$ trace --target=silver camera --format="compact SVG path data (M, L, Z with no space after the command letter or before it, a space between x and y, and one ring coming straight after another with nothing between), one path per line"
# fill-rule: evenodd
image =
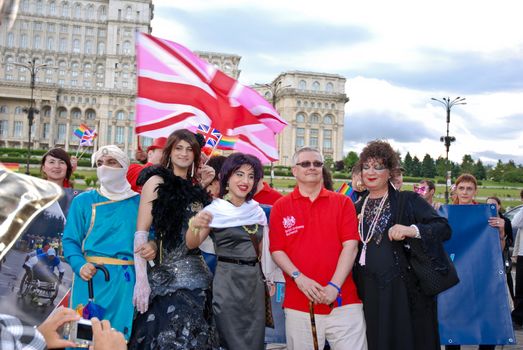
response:
M93 340L92 325L90 320L82 319L70 322L64 325L63 334L65 338L76 343L78 347L87 348L92 344Z

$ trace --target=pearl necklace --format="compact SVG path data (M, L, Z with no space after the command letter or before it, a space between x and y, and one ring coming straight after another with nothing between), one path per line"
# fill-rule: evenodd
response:
M359 231L358 229L359 236L363 244L363 247L360 256L359 263L361 266L365 266L367 245L373 237L375 232L376 225L380 218L386 201L388 197L388 192L382 198L378 207L377 213L370 224L367 237L364 237L364 218L366 205L369 198L369 196L366 197L364 202L362 208L361 212L359 216Z

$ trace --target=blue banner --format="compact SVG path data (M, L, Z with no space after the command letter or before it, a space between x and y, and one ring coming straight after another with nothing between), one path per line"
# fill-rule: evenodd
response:
M516 341L510 314L506 276L503 264L498 230L488 225L488 218L496 215L495 205L453 205L443 206L440 210L441 215L447 217L452 228L452 238L444 244L445 248L455 265L461 282L438 296L438 312L440 339L442 345L472 345L479 344L514 345Z

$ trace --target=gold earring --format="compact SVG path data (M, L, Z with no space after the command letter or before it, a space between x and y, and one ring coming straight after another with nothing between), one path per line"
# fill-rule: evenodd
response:
M229 186L227 185L225 189L226 193L223 195L223 199L227 201L230 201L232 197L231 196L229 192Z

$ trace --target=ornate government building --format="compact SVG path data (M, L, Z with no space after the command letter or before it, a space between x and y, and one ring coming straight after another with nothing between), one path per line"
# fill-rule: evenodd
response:
M0 27L0 52L2 59L0 74L0 147L27 148L29 123L25 109L30 106L31 88L31 64L35 68L33 97L39 113L35 114L31 134L32 147L42 149L58 146L70 150L76 150L79 139L72 134L81 123L97 129L98 137L94 146L117 144L131 156L136 148L137 139L134 133L134 110L136 87L134 40L135 31L150 33L153 10L152 0L21 0L18 16L12 28ZM268 84L257 84L253 87L275 106L279 113L289 124L279 136L280 164L290 165L291 157L296 148L308 145L320 148L325 155L335 160L342 159L344 115L344 107L348 99L345 93L345 77L333 74L292 71L281 74ZM209 52L195 52L201 57L236 79L240 74L239 65L241 57L237 55ZM142 142L146 146L151 140L145 137Z

